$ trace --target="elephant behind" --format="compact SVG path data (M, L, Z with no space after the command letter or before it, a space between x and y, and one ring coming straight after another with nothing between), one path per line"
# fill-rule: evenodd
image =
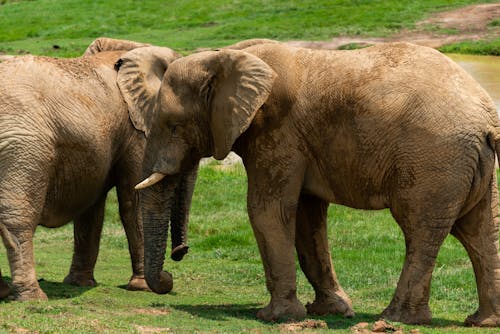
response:
M69 59L29 56L14 57L0 64L0 106L0 233L7 251L11 272L14 297L20 300L47 299L37 282L34 265L32 239L37 226L57 227L74 220L74 253L69 273L63 282L79 285L95 285L94 273L103 221L105 200L109 190L116 185L120 215L128 240L133 272L128 289L148 289L144 276L143 228L138 213L136 194L133 187L142 177L142 161L145 144L144 133L136 129L130 120L127 106L116 83L115 63L127 50L145 48L152 52L147 54L165 69L178 55L169 48L152 47L139 43L101 38L90 45L84 57ZM4 297L9 293L6 281L0 280L0 297ZM105 50L122 50L109 52Z

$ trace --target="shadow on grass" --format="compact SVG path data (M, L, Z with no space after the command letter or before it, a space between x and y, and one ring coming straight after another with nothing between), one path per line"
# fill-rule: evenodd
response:
M45 293L49 299L64 299L73 298L81 295L93 288L88 286L77 286L65 284L61 282L57 282L47 281L42 278L38 280L40 287ZM7 283L7 284L11 285L11 279L7 275L2 277ZM10 298L11 297L0 300L0 302L5 303L12 301Z
M224 304L222 305L170 305L172 308L189 313L194 316L212 320L216 320L220 321L229 318L234 318L250 320L257 320L256 313L260 308L260 304ZM352 318L345 318L339 315L321 316L309 316L306 318L325 321L329 329L347 329L352 327L361 322L373 323L381 319L379 314L365 313L356 313L356 316ZM417 326L420 327L436 328L449 327L459 327L463 326L463 322L449 320L440 318L434 318L429 326ZM261 322L271 325L275 323Z
M261 308L259 304L234 304L212 305L188 305L182 304L180 305L170 305L172 308L189 313L194 316L214 320L223 320L227 318L235 318L242 319L255 320L257 311Z
M362 322L366 322L372 324L377 321L382 319L379 314L363 313L358 313L352 318L345 318L339 315L337 316L313 317L313 319L324 320L327 324L329 329L347 329L352 327ZM421 328L423 327L432 328L459 327L463 326L463 322L439 318L433 318L430 325L407 325L396 323L395 326L398 327L404 326L417 327ZM393 323L388 321L386 322Z
M49 300L66 299L73 298L81 295L93 288L87 286L83 287L66 284L59 282L48 281L40 278L39 282L41 289L46 293Z

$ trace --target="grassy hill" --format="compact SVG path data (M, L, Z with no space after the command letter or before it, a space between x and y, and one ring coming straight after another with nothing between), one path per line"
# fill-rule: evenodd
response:
M38 227L35 238L36 273L50 301L18 303L0 300L0 333L282 333L297 327L299 333L351 333L351 327L360 322L374 322L392 297L400 272L405 251L402 234L387 210L363 211L332 205L329 211L329 238L334 263L341 283L353 300L356 317L352 319L330 316L308 318L320 328L306 329L311 323L300 323L295 327L278 323L264 323L256 320L255 312L269 301L261 262L246 212L246 176L240 165L227 169L214 163L201 168L193 200L190 228L190 252L180 264L167 259L164 267L174 275L174 291L166 295L127 291L123 288L131 274L128 246L119 218L116 196L113 192L108 201L102 241L95 274L99 285L92 289L67 286L61 283L71 264L73 238L72 225L53 230ZM29 53L62 56L79 56L93 39L100 36L129 39L167 46L186 52L203 47L217 47L248 38L261 37L283 40L324 40L338 35L387 36L405 28L409 28L432 12L478 2L439 0L415 1L323 0L287 1L214 0L164 1L84 1L68 0L12 1L0 0L0 53ZM450 236L441 249L434 273L431 295L431 307L434 318L430 327L395 324L406 332L417 328L423 333L498 333L498 329L462 328L462 321L477 308L476 288L471 266L463 247ZM313 300L314 292L297 266L298 297L304 304ZM10 276L6 254L3 249L0 253L0 267L6 278Z
M16 1L2 0L0 4L0 53L29 53L50 55L69 56L78 56L95 37L104 36L142 41L186 51L202 47L215 47L230 44L243 39L259 37L281 40L325 40L339 35L384 36L393 34L405 28L410 30L418 20L422 20L431 13L469 4L488 2L469 0L427 0L423 1L401 0L374 1L368 0L347 1L343 0L309 0L299 1L277 0L237 0L233 1L221 0L142 1L128 0L95 1L61 0Z

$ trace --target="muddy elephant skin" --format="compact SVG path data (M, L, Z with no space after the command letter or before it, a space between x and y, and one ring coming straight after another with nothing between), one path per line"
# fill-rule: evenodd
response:
M141 183L141 187L147 187L164 176L171 177L187 171L202 157L211 156L221 160L232 150L242 157L248 177L248 212L264 266L271 302L256 315L263 320L274 320L283 317L299 318L309 314L338 313L353 316L351 301L339 284L331 260L326 231L328 202L366 210L388 208L404 233L407 257L392 301L382 314L383 318L408 323L430 323L429 299L431 276L438 250L446 236L451 233L463 244L469 255L476 276L479 304L478 310L465 321L467 325L500 326L500 260L498 252L497 195L494 165L500 146L499 121L493 102L483 89L455 63L435 50L406 43L385 44L353 51L324 51L296 48L278 43L262 43L239 50L226 49L197 53L174 61L167 70L157 94L157 111L151 125L146 156L152 166L150 182ZM315 291L315 300L305 307L296 298L295 249L302 269Z
M129 50L148 45L140 43L101 38L93 42L81 58L66 59L32 56L17 56L0 63L0 77L9 79L0 82L0 234L6 247L11 270L13 298L20 300L47 299L46 295L40 288L35 273L33 247L33 235L38 225L55 228L74 220L74 255L68 276L64 279L65 283L95 286L94 273L103 221L105 200L108 191L116 185L120 215L128 240L133 272L127 288L149 290L144 278L144 252L142 223L138 214L138 203L134 186L142 177L142 162L145 146L145 133L136 129L129 118L127 106L117 84L115 62ZM168 48L157 48L167 63L179 56ZM4 281L0 281L0 297L6 297L10 291Z

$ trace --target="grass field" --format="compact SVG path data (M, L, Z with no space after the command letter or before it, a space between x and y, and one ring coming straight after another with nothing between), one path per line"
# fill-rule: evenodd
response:
M470 0L386 0L382 1L360 0L309 0L299 1L277 0L225 0L139 1L129 0L95 1L61 0L16 1L2 0L0 7L0 51L7 53L28 53L65 56L79 56L87 45L96 37L103 36L136 40L170 47L182 51L190 51L200 47L217 47L234 43L243 39L262 37L280 40L325 40L339 35L382 36L393 34L404 28L413 28L416 22L423 19L432 12L441 11L475 3L495 2L495 0L478 1Z
M143 292L130 292L123 289L131 272L126 240L117 212L115 195L111 193L106 213L106 219L96 273L99 285L92 289L67 286L60 283L70 267L72 248L72 225L52 230L41 228L37 230L35 244L37 271L42 287L49 297L49 302L0 302L0 332L19 332L23 329L45 333L224 333L248 332L253 333L283 332L285 324L260 322L254 317L258 308L265 306L269 299L265 286L263 269L245 210L246 176L241 164L227 170L214 163L201 169L194 197L190 227L190 252L182 262L177 263L167 259L165 266L174 276L174 291L166 296ZM401 269L404 253L404 243L401 232L387 211L362 211L332 205L329 211L329 237L333 258L340 281L352 299L357 316L352 319L332 316L310 318L326 324L329 329L313 329L325 333L332 329L339 333L350 333L350 327L362 321L373 323L392 297ZM396 324L407 331L418 327L422 333L498 333L498 329L478 329L462 327L462 320L477 307L475 284L470 263L463 248L450 236L441 249L434 272L431 301L434 319L431 326L411 326ZM298 294L302 303L313 301L313 291L298 268ZM0 265L5 271L8 266L4 252L0 256Z
M259 322L255 317L256 310L266 305L269 299L265 286L263 269L246 212L246 176L241 165L225 170L215 163L201 168L193 201L190 228L190 252L180 264L166 259L166 267L174 276L174 291L167 295L126 291L124 287L131 274L127 242L120 223L114 192L109 196L100 253L95 274L99 285L94 288L71 287L61 283L70 266L73 240L71 224L59 229L38 228L35 240L36 271L41 284L50 301L21 303L0 301L0 333L239 333L279 333L288 331L285 324ZM186 52L199 48L226 45L246 38L263 37L284 40L296 39L321 40L344 34L383 36L408 28L431 12L484 1L459 1L435 0L341 1L311 0L301 1L197 0L170 2L144 1L86 1L64 0L16 1L0 0L0 53L29 53L60 56L78 56L94 38L101 36L130 39L171 47ZM341 283L352 299L357 316L352 319L331 316L311 318L327 325L328 329L307 329L299 332L351 333L350 327L362 321L373 323L392 297L400 272L404 255L404 243L401 232L387 211L362 211L332 205L329 211L329 237L334 263ZM498 333L498 329L462 328L463 319L477 308L477 299L472 269L464 249L450 236L441 249L434 273L431 297L433 320L431 326L410 326L394 324L407 332L417 327L423 333ZM313 291L298 268L298 292L300 300L305 303L313 300ZM9 272L5 251L0 251L0 267L9 280ZM453 52L460 52L470 46L465 43ZM485 43L481 47L490 48L492 43Z

